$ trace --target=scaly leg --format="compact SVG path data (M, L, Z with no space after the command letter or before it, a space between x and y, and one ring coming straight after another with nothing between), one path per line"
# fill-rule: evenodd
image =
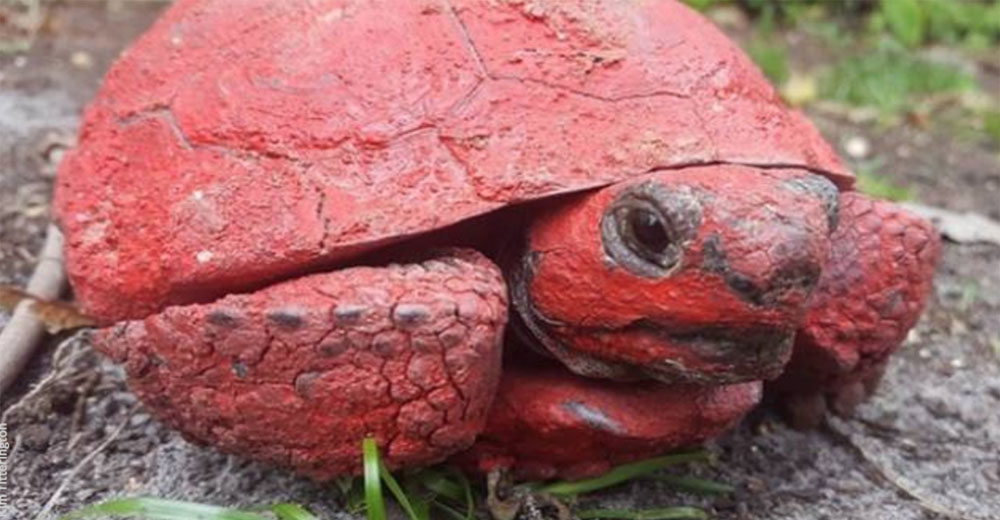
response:
M290 280L247 294L230 295L212 303L172 307L150 317L99 331L94 345L126 366L130 386L153 414L191 439L238 455L292 468L319 480L360 471L362 438L374 435L390 468L429 465L469 446L483 426L500 374L501 340L507 317L506 288L499 269L483 256L471 250L452 250L417 264L352 268Z
M761 393L761 382L709 386L671 385L652 380L621 382L577 376L556 362L525 353L523 359L506 359L500 386L485 429L470 450L457 456L454 461L461 466L486 473L501 468L508 470L518 477L528 479L579 478L604 473L615 465L663 454L675 450L698 445L727 431L758 403Z

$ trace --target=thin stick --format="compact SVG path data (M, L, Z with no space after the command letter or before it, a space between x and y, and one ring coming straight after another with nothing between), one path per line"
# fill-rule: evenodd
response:
M0 333L0 395L15 381L30 358L45 332L45 326L32 310L31 300L25 300L17 305L10 320ZM29 281L26 291L35 297L47 300L55 300L60 296L66 286L66 277L62 258L63 238L61 233L54 225L49 224L45 242L36 267Z

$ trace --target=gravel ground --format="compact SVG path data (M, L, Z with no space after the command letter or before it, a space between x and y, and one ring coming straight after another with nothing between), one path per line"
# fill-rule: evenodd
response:
M1000 519L1000 285L1000 248L994 246L946 244L929 310L892 363L878 395L850 421L834 420L818 431L800 432L789 429L765 407L754 414L736 431L711 446L720 456L717 465L689 470L734 484L738 490L730 497L710 500L675 493L656 482L636 482L594 497L601 505L631 507L695 504L710 508L722 519ZM86 333L51 340L18 383L0 402L13 447L10 459L9 507L0 510L0 519L52 518L74 508L116 495L149 495L233 505L295 501L305 504L324 519L350 519L334 490L188 443L150 418L124 386L121 370L91 351ZM30 272L47 220L53 171L63 149L71 143L82 105L93 95L102 74L119 50L154 19L160 6L152 3L72 2L51 4L30 51L0 54L0 283L23 284ZM886 160L885 174L912 187L925 204L1000 217L1000 155L982 144L954 137L945 130L859 126L826 114L812 114L834 144L859 136L871 141L875 155ZM0 311L0 327L8 317Z

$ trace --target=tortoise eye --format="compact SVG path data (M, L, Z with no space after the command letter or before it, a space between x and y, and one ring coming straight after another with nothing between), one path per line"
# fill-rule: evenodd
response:
M626 242L635 253L650 260L661 258L671 242L666 226L661 217L655 212L640 208L634 208L627 212L625 226L625 233Z
M601 239L608 258L611 262L641 276L657 278L670 275L681 264L685 245L693 238L701 222L701 204L694 195L683 189L669 189L654 183L648 182L626 188L609 206L601 223Z

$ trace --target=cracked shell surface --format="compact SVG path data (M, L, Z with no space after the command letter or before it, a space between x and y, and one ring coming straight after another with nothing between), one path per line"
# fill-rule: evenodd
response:
M97 332L94 346L125 365L131 389L157 417L189 438L228 452L286 467L319 480L360 471L360 440L371 434L384 449L383 458L390 468L429 465L471 445L483 425L499 379L502 332L506 323L506 288L499 270L480 254L467 250L458 250L422 263L375 268L361 267L303 277L249 294L228 296L212 303L173 307L143 320L129 321ZM448 281L478 280L459 291Z
M666 1L614 2L370 1L275 2L268 0L181 0L113 66L97 99L86 111L78 147L67 155L59 174L54 208L67 238L67 269L83 309L104 322L144 317L168 305L206 301L343 259L383 244L460 221L514 203L605 185L656 169L715 162L800 167L827 174L843 189L853 180L814 128L798 113L785 107L760 73L726 37L702 17L678 3Z

